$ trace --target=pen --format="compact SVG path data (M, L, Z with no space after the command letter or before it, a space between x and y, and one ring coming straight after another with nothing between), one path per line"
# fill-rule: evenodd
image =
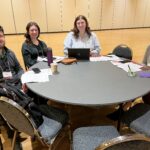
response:
M129 70L132 75L133 75L133 73L129 65L128 66Z

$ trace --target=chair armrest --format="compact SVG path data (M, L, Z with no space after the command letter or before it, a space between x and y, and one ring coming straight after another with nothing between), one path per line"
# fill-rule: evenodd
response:
M104 142L98 146L95 150L104 150L109 147L117 144L126 142L131 141L135 141L139 140L146 141L150 142L150 138L149 138L142 134L126 134L128 135L119 136L108 141Z

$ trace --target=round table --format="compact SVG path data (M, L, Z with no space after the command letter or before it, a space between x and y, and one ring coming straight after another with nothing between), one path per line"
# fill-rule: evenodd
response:
M58 65L58 73L51 76L49 76L49 82L39 83L27 83L28 88L37 94L46 98L59 102L67 104L78 105L92 106L107 105L115 104L124 102L129 101L138 97L142 96L150 91L150 78L140 78L138 75L134 77L129 77L126 72L119 68L111 64L111 62L87 62L83 61L69 65L65 65L61 64ZM37 67L41 69L44 68L48 68L47 62L41 62L34 65L33 67Z

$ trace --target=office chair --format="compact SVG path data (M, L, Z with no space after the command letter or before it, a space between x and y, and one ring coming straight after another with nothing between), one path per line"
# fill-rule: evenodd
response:
M132 52L131 47L130 49L127 45L123 44L121 44L116 47L114 49L112 53L113 54L119 57L121 57L127 59L132 60Z
M134 150L131 148L135 148L138 150L150 150L147 148L150 148L150 139L144 136L145 135L137 134L121 136L120 135L114 126L94 126L92 127L83 127L76 129L73 133L73 150L95 150L93 149L100 150L122 150Z
M41 141L43 145L45 145L50 149L54 148L53 147L53 145L52 145L59 132L60 132L62 128L62 124L57 121L51 119L44 116L43 117L43 123L37 128L34 122L29 114L24 108L19 105L14 101L5 97L0 97L0 112L3 117L4 117L8 124L12 127L14 131L14 135L12 145L12 150L14 150L15 146L16 138L18 132L23 132L30 136L34 137L35 135Z

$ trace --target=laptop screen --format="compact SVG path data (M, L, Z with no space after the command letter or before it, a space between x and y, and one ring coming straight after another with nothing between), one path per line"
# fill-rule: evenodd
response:
M80 60L89 60L90 54L90 48L68 48L68 57L74 57Z

